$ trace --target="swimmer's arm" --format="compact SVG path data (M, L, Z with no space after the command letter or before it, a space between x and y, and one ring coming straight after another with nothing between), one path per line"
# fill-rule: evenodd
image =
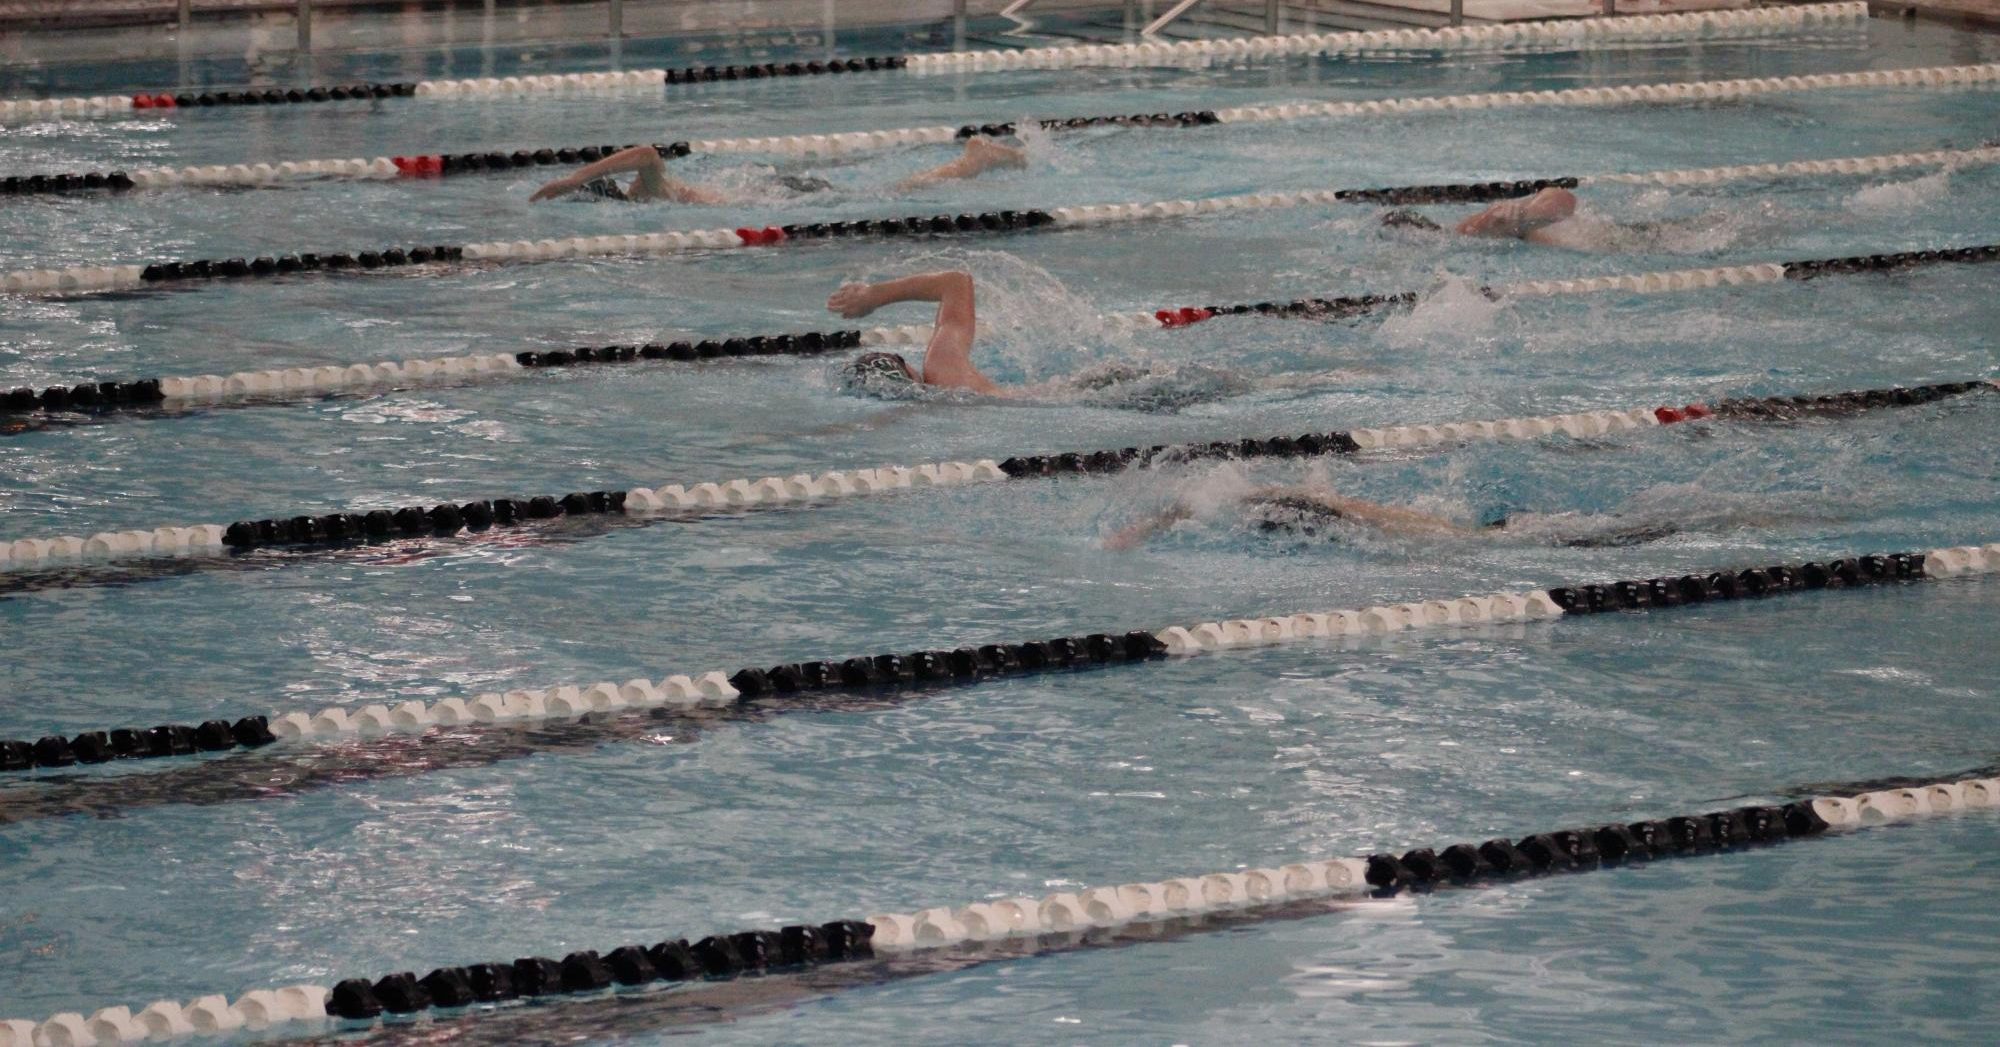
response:
M1284 498L1308 500L1320 504L1341 518L1376 528L1386 533L1402 535L1467 535L1475 533L1442 517L1415 510L1337 495L1320 489L1285 486L1260 488L1250 497L1265 500Z
M964 154L956 159L932 169L911 176L897 183L894 189L905 192L949 181L975 178L993 167L1026 167L1027 155L1024 149L1008 146L988 139L976 138L968 141Z
M945 271L911 276L870 285L851 284L841 287L828 301L829 309L848 319L866 316L882 306L907 301L927 301L939 303L934 326L921 369L924 384L950 388L959 388L985 395L1009 395L977 369L970 357L976 332L975 295L973 278L964 271Z
M1105 539L1102 546L1107 550L1117 552L1130 550L1162 531L1193 516L1192 510L1184 504L1177 504L1145 519L1121 529Z
M897 192L907 192L948 181L973 177L965 172L962 158L910 176L894 184L893 189Z
M1525 238L1533 231L1524 229L1519 218L1524 200L1508 200L1497 203L1458 223L1454 231L1460 235L1496 238Z
M971 310L971 276L961 271L942 271L905 277L872 284L852 283L842 285L828 300L828 309L850 320L865 317L884 306L906 301L926 301L943 303L956 284L962 281L965 298L965 309L969 317Z
M637 176L631 196L638 200L662 199L691 204L717 204L727 202L727 198L716 191L678 181L667 176L665 163L657 150L648 144L621 151L545 185L530 198L531 203L566 194L599 177L635 172Z
M922 368L923 381L931 385L963 389L983 395L1008 395L1005 391L981 372L971 360L971 352L976 336L975 291L973 278L964 271L949 271L918 278L930 281L923 300L936 300L938 304L932 335L927 346Z
M1436 515L1406 508L1321 493L1314 498L1339 513L1341 517L1377 528L1385 533L1397 535L1470 535L1476 532Z
M1552 187L1541 190L1532 196L1502 201L1459 223L1454 230L1461 235L1532 240L1534 233L1546 226L1559 222L1575 213L1577 198L1566 189Z

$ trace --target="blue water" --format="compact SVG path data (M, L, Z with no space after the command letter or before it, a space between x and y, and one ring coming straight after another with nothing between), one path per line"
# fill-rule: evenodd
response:
M1 791L0 1017L54 1012L706 933L1706 809L1874 775L1945 775L1994 761L1994 583L1963 580L1683 610L1243 652L803 711L386 741L224 760L41 772ZM1113 362L1153 369L1149 382L1006 403L887 402L846 392L825 360L576 369L475 386L45 429L0 438L0 538L1045 451L1995 376L1993 267L1950 267L1708 292L1485 302L1468 284L1996 241L1996 170L1588 193L1607 216L1700 222L1700 231L1634 255L1598 256L1381 231L1371 208L1306 209L950 243L834 243L772 251L210 286L114 298L0 301L0 385L837 326L819 305L841 281L955 264L974 271L991 334L977 358L1003 382L1064 378ZM1999 395L1842 419L1691 427L1374 459L1216 466L878 497L785 512L394 547L37 593L0 600L0 738L384 701L1363 604L2000 538ZM1996 960L1979 884L1993 873L2000 818L1984 812L1764 852L1434 896L1140 947L1022 959L742 1013L704 1033L720 1041L1290 1042L1302 1040L1770 1040L1984 1039L2000 1010L1968 977ZM742 223L1784 160L1973 144L1992 132L1993 92L1856 90L1699 105L1076 135L1033 144L1030 170L895 199L879 187L950 154L922 149L843 163L832 195L790 198L742 158L685 165L754 199L732 207L527 206L529 176L14 202L0 212L0 268L738 225ZM1990 39L1876 23L1803 41L1633 47L1603 54L732 85L629 97L206 113L37 125L0 131L0 170L198 163L792 131L1992 60ZM1679 523L1685 532L1654 546L1581 551L1533 539L1274 539L1221 505L1245 485L1307 478L1472 524L1501 511ZM1414 313L1331 324L1245 318L1136 334L1096 322L1103 311L1406 288L1427 292ZM1101 548L1110 531L1176 499L1217 508L1128 554Z

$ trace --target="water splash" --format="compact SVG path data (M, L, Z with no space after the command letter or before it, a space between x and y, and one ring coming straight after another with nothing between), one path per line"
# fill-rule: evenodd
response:
M819 175L802 171L787 171L768 164L744 163L714 168L703 173L699 184L725 194L731 206L746 205L784 205L808 197L822 201L831 201L850 196L867 195L866 191L856 193Z
M1232 523L1241 519L1240 504L1257 487L1239 462L1220 462L1206 468L1190 469L1162 483L1169 474L1153 470L1128 477L1111 491L1097 530L1105 548L1116 550L1130 549L1170 533L1199 534L1212 530L1217 523Z
M869 269L863 277L871 282L929 270L961 269L973 275L981 333L973 354L982 367L1002 384L1038 382L1050 376L1067 373L1090 361L1139 358L1145 354L1130 330L1105 323L1096 304L1076 294L1050 271L1006 252L944 246L896 263L896 269Z
M1201 364L1169 364L1155 361L1140 365L1116 361L1090 366L1050 387L1051 396L1091 406L1172 414L1190 407L1249 393L1262 387L1258 380L1239 373Z
M1023 116L1015 118L1016 136L1027 153L1030 171L1046 171L1066 175L1075 175L1087 172L1095 166L1089 153L1064 147L1035 118Z
M1390 314L1378 328L1378 338L1391 349L1431 348L1460 353L1473 346L1483 350L1492 348L1496 320L1506 307L1488 297L1470 280L1442 273L1442 282L1422 297L1409 312Z
M1851 194L1845 200L1846 209L1859 214L1872 215L1892 215L1908 213L1945 197L1949 192L1953 168L1947 167L1931 174L1909 180L1866 187Z

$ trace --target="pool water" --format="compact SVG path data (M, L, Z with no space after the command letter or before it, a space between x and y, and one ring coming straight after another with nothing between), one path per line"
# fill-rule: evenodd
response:
M0 1016L20 1017L940 905L1790 798L1823 781L1950 774L1994 762L1999 589L1978 579L1256 650L778 711L402 739L10 776L0 803ZM1954 266L1677 294L1486 300L1477 284L2000 242L2000 169L1589 191L1586 206L1620 220L1685 221L1687 231L1633 254L1590 255L1381 229L1379 207L1302 208L952 242L837 242L742 252L214 284L97 298L0 300L0 386L839 327L821 305L842 281L954 266L979 279L982 363L999 381L1057 383L1024 401L882 400L845 389L835 360L769 359L554 370L478 385L42 428L0 438L0 539L539 493L2000 376L1993 267ZM542 530L237 563L0 599L1 738L346 705L1312 610L2000 539L1999 394L1843 418L1721 423L1355 459L1216 464L883 496L776 512ZM1333 914L1125 948L1023 958L713 1014L716 1041L1279 1042L1302 1041L1984 1039L2000 1008L1974 979L1997 958L1980 883L1995 871L2000 817L1980 811L1798 846L1357 905ZM1032 137L1030 169L895 197L882 187L952 154L932 146L813 167L836 188L799 197L772 180L803 163L700 156L677 165L744 198L726 207L535 205L536 174L11 201L0 213L0 269L576 235L1792 160L1976 145L1993 133L1994 91L1853 89L1684 106L1509 111ZM1932 27L1875 22L1854 30L1581 52L728 84L600 96L187 112L0 129L0 170L28 172L569 145L1995 61L2000 43ZM1544 531L1493 539L1269 536L1228 506L1252 485L1307 479L1473 524L1499 513L1556 514ZM1424 292L1414 310L1329 324L1251 317L1138 333L1099 320L1108 311L1408 289ZM551 1012L550 1037L664 1039L675 1027L603 1020L602 1008ZM1631 548L1567 549L1550 536L1605 523L1678 525L1668 540ZM1196 517L1129 553L1102 547L1117 528L1179 501ZM1115 363L1147 374L1100 390L1062 383ZM867 322L926 323L907 305Z

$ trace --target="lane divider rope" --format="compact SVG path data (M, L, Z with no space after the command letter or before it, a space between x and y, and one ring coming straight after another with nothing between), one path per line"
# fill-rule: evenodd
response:
M0 100L0 122L122 114L132 112L220 106L262 106L296 104L315 104L334 101L371 101L397 97L411 97L418 93L416 82L367 82L345 85L317 86L300 89L266 88L221 91L143 92L127 95Z
M1954 88L1986 84L2000 78L2000 64L1990 63L1773 77L1531 91L1400 97L1357 101L1304 101L1216 110L1112 116L1097 115L1038 119L1044 130L1058 131L1113 125L1137 128L1170 129L1432 112L1545 107L1587 107L1725 100L1777 93L1880 87ZM927 125L828 133L696 139L686 143L692 153L844 156L960 140L977 134L1005 135L1017 132L1014 122L984 121L957 125Z
M1062 130L1111 124L1164 129L1432 112L1544 107L1586 107L1724 100L1776 93L1879 87L1949 88L1982 85L2000 78L2000 64L1990 63L1791 76L1547 90L1402 97L1355 101L1294 102L1177 114L1146 114L1121 117L1089 116L1038 120L1043 129ZM687 142L692 152L714 154L742 153L838 156L954 141L978 134L1007 135L1018 130L1013 122L997 121L955 125L931 125L820 134L700 139Z
M1865 2L1841 2L1757 9L1628 16L1448 28L1253 36L1237 38L883 56L849 59L506 77L224 91L143 92L126 95L0 101L0 122L218 106L263 106L396 97L476 98L545 93L594 92L654 88L664 84L844 74L905 69L915 73L979 73L1023 69L1047 70L1099 66L1149 66L1392 50L1462 51L1517 47L1585 48L1620 41L1689 39L1865 24L1868 13Z
M2000 244L1907 252L1635 273L1552 280L1533 280L1479 287L1481 292L1493 298L1538 297L1618 291L1642 294L1666 293L1813 279L1822 276L1891 271L1941 264L1981 264L2000 260ZM1420 297L1417 291L1395 293L1160 309L1151 315L1163 327L1182 327L1224 316L1249 314L1320 319L1338 319L1366 314L1387 307L1414 303Z
M350 392L464 384L555 368L640 361L688 361L755 356L816 356L859 348L925 344L932 330L927 324L575 348L242 371L226 375L167 376L125 381L97 381L0 391L0 412L84 411L96 415L152 409L179 410L214 404L281 403ZM2000 244L1974 247L1524 282L1480 288L1494 298L1533 297L1606 292L1667 293L1942 264L1971 264L2000 260ZM1351 317L1417 301L1420 294L1412 292L1242 303L1102 314L1102 323L1139 329L1187 327L1219 316L1252 315L1330 319Z
M1967 149L1946 149L1839 158L1632 173L1612 173L1584 176L1577 179L1581 186L1620 184L1674 186L1711 184L1750 179L1767 179L1787 177L1872 174L1922 166L1965 166L2000 163L2000 146L1988 144Z
M2000 78L2000 63L1909 68L1682 83L1651 84L1360 101L1314 102L1242 107L1216 111L1221 123L1261 122L1451 110L1475 110L1537 106L1570 107L1610 106L1643 103L1729 100L1777 93L1869 87L1950 87L1986 84Z
M1196 62L1294 56L1336 56L1372 51L1427 51L1456 52L1515 47L1559 47L1583 49L1599 43L1640 40L1698 39L1710 35L1866 24L1867 4L1843 2L1772 8L1504 23L1456 27L1315 33L1024 49L951 52L910 56L909 70L919 73L953 73L1097 66L1170 65Z
M709 250L760 247L823 239L984 235L1012 233L1046 227L1076 228L1123 222L1177 219L1245 211L1331 205L1484 202L1532 194L1544 188L1612 184L1697 185L1753 178L1873 174L1920 166L2000 163L2000 146L1975 148L1665 171L1378 188L1270 191L1220 197L895 218L867 219L736 228L400 248L373 251L168 261L155 263L25 270L0 273L0 292L41 295L101 292L196 280L260 278L322 272L363 271L452 262L532 262L581 257L642 256Z
M665 486L394 508L95 533L88 537L24 538L0 544L0 569L24 570L85 560L225 556L260 547L337 545L476 532L568 516L681 514L798 504L919 488L960 486L1036 476L1103 474L1211 458L1308 457L1382 450L1409 450L1478 441L1533 440L1560 432L1577 439L1701 419L1793 417L1916 405L1995 388L1999 381L1978 380L1817 395L1725 399L1714 403L1596 410L1541 417L1394 426L1274 437L943 462Z
M114 115L137 111L168 112L195 108L277 106L424 96L493 95L545 92L600 91L658 87L663 84L719 79L748 79L811 76L904 68L907 60L901 56L876 57L722 67L697 67L691 79L684 70L650 69L449 81L409 81L287 88L261 88L209 91L144 91L130 95L0 100L0 121ZM734 75L718 75L726 68Z
M186 1002L159 999L134 1011L126 1005L62 1013L40 1020L0 1020L0 1047L111 1043L199 1034L226 1035L291 1023L367 1023L430 1011L505 1006L515 1000L587 995L798 970L995 941L1034 938L1055 945L1136 925L1200 921L1228 925L1283 916L1287 906L1504 882L1525 878L1602 870L1666 859L1741 853L1747 849L1949 814L2000 809L2000 778L1966 778L1842 795L1827 794L1685 815L1572 828L1345 858L1318 858L1161 880L1062 890L1038 898L1020 897L804 924L570 952L560 960L542 956L344 980L330 987L308 983L245 993L233 1001L217 993Z
M143 168L129 174L121 170L0 177L0 196L69 193L92 190L120 192L136 188L199 187L254 187L308 179L417 180L526 167L588 163L638 145L634 144L541 149L298 161L272 163ZM1992 145L1974 149L1930 151L1791 163L1725 166L1685 171L1579 176L1568 184L1700 184L1744 178L1829 174L1863 174L1921 165L1994 162ZM1042 120L1044 130L1065 130L1093 126L1205 126L1217 123L1213 111ZM1460 187L1462 195L1450 195L1449 186L1367 191L1380 194L1403 192L1406 196L1342 197L1354 201L1429 203L1497 199L1502 197L1473 195L1481 186ZM951 136L962 139L976 134L997 135L1012 129L1003 125L967 125ZM655 143L653 148L665 158L685 157L693 151L689 142ZM921 137L926 141L946 141L942 127ZM1498 182L1483 187L1487 193L1504 190L1513 183ZM837 135L840 151L846 149L849 139Z
M1343 859L1309 861L1156 882L1056 892L1039 899L1023 898L868 917L871 949L916 950L1043 933L1100 930L1167 917L1203 915L1345 894L1383 896L1403 890L1468 885L1519 876L1588 871L1630 861L1722 852L1821 834L1832 828L1851 829L1946 813L2000 808L2000 779L1976 778L1842 796L1819 796L1780 805L1755 805L1690 815L1536 833L1513 840L1500 838ZM330 1008L329 1013L348 1018L359 1015Z
M746 698L915 685L956 683L1234 648L1452 626L1521 621L1759 597L1797 591L2000 571L2000 545L1956 547L1915 554L1882 554L1789 565L1402 604L1168 627L1151 634L1143 631L849 658L669 676L656 683L645 679L481 694L472 698L278 713L226 723L85 732L73 740L51 735L38 741L0 741L0 769L11 770L212 752L284 741L336 742L348 738L468 724L571 720L594 713L731 707Z
M964 681L1302 640L1662 607L1913 579L2000 571L2000 543L1909 553L1881 554L1805 563L1461 598L1180 626L1143 631L817 661L633 680L480 694L473 697L288 712L186 725L87 731L75 736L0 741L0 771L21 771L131 759L190 755L297 740L320 741L465 724L575 719L592 713L732 706L744 699L776 694ZM1123 455L1108 451L1105 456L1067 455L978 465L988 479L1114 471ZM1303 442L1322 448L1332 441L1312 435L1251 445L1223 443L1191 448L1199 457L1298 456ZM1782 409L1766 401L1743 401L1743 413L1770 417ZM419 530L433 523L426 513L404 509ZM1574 430L1592 434L1610 418L1595 418ZM1677 419L1689 417L1686 408L1662 408L1658 412ZM1359 445L1346 434L1327 434L1342 438L1332 451ZM722 505L730 493L718 489L709 496ZM1628 413L1616 420L1634 428L1639 421ZM456 531L463 521L438 521Z
M271 163L144 168L127 173L122 170L16 176L0 179L0 196L101 190L119 192L136 188L199 187L252 187L309 179L389 180L422 179L535 166L586 163L633 146L606 145L366 158L308 160ZM1014 124L988 124L957 127L906 128L886 131L657 143L654 149L667 158L689 156L696 146L713 153L794 153L832 156L1014 133ZM1870 167L1865 163L1886 158L1855 158L1856 166L1816 166L1840 161L1710 168L1708 178L1690 174L1684 182L1658 182L1659 175L1624 176L1608 175L1581 180L1590 183L1649 182L1671 185L1786 174L1864 173L1917 164L1953 162L1992 162L1990 157L1954 157L1955 149L1926 154L1894 154L1909 157L1904 163ZM1213 110L1189 112L1043 119L1039 123L1044 130L1063 131L1102 126L1155 128L1213 126L1223 122ZM1469 197L1436 197L1422 202L1481 199Z
M92 191L119 193L131 190L176 187L252 187L315 179L377 180L424 179L481 171L510 171L517 168L588 163L639 145L630 143L623 145L595 145L575 147L524 149L448 155L382 156L371 158L309 160L248 164L138 168L129 173L119 170L8 176L0 179L0 196L74 193ZM689 156L687 142L655 143L653 148L665 159Z
M872 345L901 344L907 336L900 326L731 337L509 353L496 353L311 367L262 369L222 375L172 376L124 382L109 381L0 391L0 411L77 410L100 412L154 408L175 409L207 404L286 401L365 389L407 388L435 384L461 384L524 373L595 364L661 360L686 361L771 355L816 356Z

